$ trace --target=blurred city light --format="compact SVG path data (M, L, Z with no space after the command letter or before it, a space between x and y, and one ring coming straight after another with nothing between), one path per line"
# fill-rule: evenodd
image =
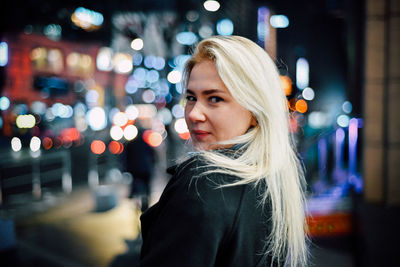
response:
M309 66L308 61L304 58L299 58L296 63L296 86L301 90L309 86Z
M184 118L180 118L175 121L174 128L175 130L178 134L187 132L189 131L186 123Z
M272 15L270 19L270 23L272 27L277 28L287 28L289 25L289 19L284 15Z
M106 147L105 143L103 141L99 140L94 140L93 142L92 140L91 147L91 151L95 154L101 154L105 151Z
M182 70L187 60L188 60L192 57L190 55L182 54L177 56L176 56L173 61L174 65L173 67L178 69Z
M301 113L305 113L307 111L308 107L307 102L305 100L301 99L297 100L295 105L296 111L297 111Z
M136 120L137 116L138 118L139 113L138 109L133 105L129 105L128 107L127 105L125 112L128 118L128 120Z
M109 151L113 154L121 154L123 152L124 148L123 144L119 142L115 141L111 141L108 146Z
M51 149L53 145L53 142L51 138L47 137L43 138L42 142L42 146L47 150Z
M125 87L125 89L126 93L131 94L132 94L136 93L139 87L139 83L133 78L131 78L126 82Z
M96 65L99 71L111 71L113 68L113 60L112 62L113 55L113 51L111 48L107 47L102 47L99 51L96 60Z
M197 40L197 35L192 32L181 32L176 35L176 39L178 42L179 43L185 45L193 45Z
M112 121L113 121L114 124L121 127L126 125L128 121L128 119L127 115L123 112L119 112L115 114Z
M208 0L203 3L204 8L208 11L213 12L217 11L220 7L220 5L218 1Z
M303 98L310 101L314 99L315 95L315 93L313 89L309 87L306 87L302 92L302 94Z
M21 140L17 137L13 137L11 141L11 147L13 151L17 152L21 150L22 146Z
M156 58L156 57L152 55L147 55L149 56L145 56L144 60L144 64L146 68L151 69L149 68L153 68L153 64Z
M141 53L135 53L132 57L133 65L137 66L141 65L142 61L143 61L143 57Z
M284 75L280 75L281 84L286 96L288 96L292 94L292 79L291 81L290 77Z
M202 25L199 30L199 35L204 39L212 36L214 31L212 27L208 25Z
M4 110L3 111L8 109L10 105L10 101L6 96L2 96L1 98L0 96L0 110Z
M31 138L30 143L30 150L33 152L35 152L39 150L41 145L41 139L35 136Z
M124 132L122 128L118 126L115 125L111 127L110 132L110 137L114 140L118 141L119 140L124 136Z
M178 118L183 118L184 116L184 110L183 106L179 104L175 104L172 108L172 113L174 117L180 119Z
M153 68L157 70L161 70L164 69L165 65L165 59L161 57L156 57L153 63Z
M91 129L95 131L103 130L106 126L107 124L107 120L105 112L103 108L99 107L96 107L91 109L87 112L86 119L86 120Z
M168 108L162 108L164 109L160 109L157 113L157 118L158 118L166 125L170 124L173 118L171 112Z
M61 38L62 30L61 26L56 24L50 24L46 26L45 27L43 33L50 39L56 41L57 41Z
M156 96L155 95L154 91L150 89L146 90L145 90L142 95L142 100L146 103L153 103L155 99Z
M344 128L349 126L349 123L350 119L348 115L341 114L343 115L338 116L337 121L336 121L339 126Z
M152 147L156 147L160 146L163 140L162 135L159 133L154 131L148 130L146 130L143 134L143 139L148 145Z
M328 126L330 123L326 114L322 112L318 111L314 111L310 113L308 117L308 122L311 128L318 129Z
M16 124L18 128L31 128L35 126L36 122L36 117L31 114L27 114L29 115L21 115L17 116L16 120Z
M218 34L228 36L233 34L234 28L233 22L229 19L221 19L223 20L219 20L217 23L216 29Z
M347 101L345 101L342 105L342 110L347 114L351 113L352 111L352 106L351 102Z
M126 74L132 71L133 67L132 57L128 54L124 53L118 53L114 56L113 60L114 68L117 73L122 74Z
M46 107L46 103L39 101L34 101L33 103L32 101L31 108L30 106L32 112L38 114L43 114L41 115L45 114L47 106ZM1 103L1 99L0 101Z
M195 22L199 17L199 13L197 11L191 10L190 12L189 10L186 14L186 19L191 22Z
M132 125L127 125L129 126L126 126L123 132L123 135L125 139L129 141L135 139L138 134L138 130L136 126Z
M263 44L266 38L266 35L269 35L269 25L266 24L268 23L267 19L269 16L270 12L268 8L264 7L260 7L259 9L258 7L257 29L257 34L258 40Z
M72 22L77 26L85 30L90 31L100 28L103 23L104 19L102 14L82 7L78 7L74 12L71 17Z
M131 48L137 51L141 50L143 48L144 44L143 40L141 38L137 38L133 40L132 40L131 44Z
M145 68L139 67L140 68L136 68L133 72L133 77L136 79L134 80L140 81L144 81L146 80L147 70Z
M146 77L146 81L150 83L154 83L158 81L159 79L159 72L155 70L151 70L147 72Z
M5 42L0 42L0 67L3 67L7 65L8 61L8 44Z
M174 71L169 72L167 76L168 81L171 83L175 84L180 82L182 77L182 76L181 72L177 70L172 70Z

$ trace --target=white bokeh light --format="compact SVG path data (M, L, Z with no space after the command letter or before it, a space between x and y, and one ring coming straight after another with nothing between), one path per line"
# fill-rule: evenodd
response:
M138 134L138 130L136 126L132 125L127 125L129 126L125 127L124 132L123 134L125 139L129 141L134 139L137 135Z
M103 108L99 107L96 107L91 109L87 112L86 119L86 120L91 129L97 131L102 130L106 127L107 123L107 120L105 112Z
M121 127L117 126L112 126L110 130L110 135L113 140L117 141L121 139L124 135L124 132Z

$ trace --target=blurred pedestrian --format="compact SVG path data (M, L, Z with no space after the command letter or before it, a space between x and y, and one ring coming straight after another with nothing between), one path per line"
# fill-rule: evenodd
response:
M140 129L137 137L133 140L127 143L126 148L126 170L133 175L133 180L130 195L131 198L137 198L141 200L142 210L146 210L147 209L150 193L150 186L151 178L153 173L155 162L155 154L153 148L148 145L143 139L143 130Z
M287 103L276 67L266 52L255 43L245 38L236 36L226 37L218 36L203 40L185 66L184 73L185 117L195 150L186 161L168 169L172 176L158 203L146 211L141 217L143 242L140 266L241 266L305 266L307 261L303 189L304 185L303 173L294 149L288 128L289 118Z

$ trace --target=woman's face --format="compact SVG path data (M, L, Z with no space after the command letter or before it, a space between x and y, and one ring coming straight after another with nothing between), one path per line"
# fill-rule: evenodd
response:
M206 150L219 148L214 143L220 141L228 140L243 134L252 126L256 124L251 112L240 105L232 96L219 76L214 62L210 60L205 60L196 64L191 71L186 92L186 98L185 117L193 143L196 148Z

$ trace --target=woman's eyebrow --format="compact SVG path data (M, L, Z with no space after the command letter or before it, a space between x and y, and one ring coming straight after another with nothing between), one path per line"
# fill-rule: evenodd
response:
M221 93L225 94L227 93L223 90L217 89L209 89L201 91L201 94L206 95L208 95L216 93ZM187 94L191 94L195 95L195 94L192 90L188 89L186 91Z

